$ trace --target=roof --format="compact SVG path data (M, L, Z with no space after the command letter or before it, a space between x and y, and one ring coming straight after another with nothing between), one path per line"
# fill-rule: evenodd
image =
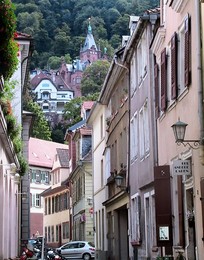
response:
M32 89L34 89L39 85L42 80L49 80L58 90L63 91L72 91L71 89L62 78L60 74L54 72L50 73L46 73L41 71L40 73L36 75L31 79L31 83Z
M82 49L82 51L85 51L92 48L93 47L97 49L95 50L98 50L96 44L92 33L92 29L90 23L89 23L88 27L88 31L85 41L84 45Z
M82 120L78 122L69 128L68 131L74 131L81 127L85 125L86 121L86 119Z
M35 166L49 168L51 169L52 167L54 158L57 152L57 148L66 149L67 151L68 147L68 146L64 144L54 142L50 141L43 140L31 137L29 140L29 165L31 166Z
M59 186L55 188L51 189L53 188L50 187L41 193L40 195L43 197L49 196L63 191L66 190L67 190L67 186L66 185L62 185L60 186Z
M62 167L69 167L69 156L68 149L64 149L58 148L57 149L56 148L57 152L61 166Z
M84 101L82 105L82 109L86 110L91 109L93 105L95 102L96 101Z

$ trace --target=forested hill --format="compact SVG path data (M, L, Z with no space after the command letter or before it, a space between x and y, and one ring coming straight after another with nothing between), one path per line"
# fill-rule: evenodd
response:
M116 50L121 42L121 35L129 35L128 23L129 25L129 15L141 15L145 10L159 6L159 0L13 0L16 6L17 26L18 31L24 32L32 35L35 41L35 53L34 51L32 66L35 67L44 68L48 66L48 61L51 56L55 56L59 57L64 56L68 59L73 59L79 55L80 46L84 41L87 32L87 28L89 17L91 23L93 34L97 44L100 44L101 51L106 46L109 55L115 48Z

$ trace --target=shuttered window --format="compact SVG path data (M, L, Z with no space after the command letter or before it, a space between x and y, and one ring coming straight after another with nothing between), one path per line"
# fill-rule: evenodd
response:
M177 95L177 64L177 35L175 32L171 39L171 99L176 99Z
M166 110L167 104L167 63L166 52L166 48L162 51L161 56L161 110L164 111Z
M155 118L157 119L159 116L159 70L158 65L159 64L155 63L154 68L154 76L155 92Z
M185 76L184 74L185 80L185 86L187 86L189 85L191 81L190 66L190 58L191 60L190 53L190 47L191 43L190 36L190 19L189 15L188 15L185 20L185 61L184 59L185 67Z
M169 246L171 248L173 244L172 231L172 220L171 201L171 197L170 176L170 169L169 165L164 165L166 166L156 166L154 169L154 175L155 195L155 199L156 219L157 241L157 246L164 246L168 247ZM163 227L165 229L169 232L166 232L167 238L163 239L162 238L161 234L162 230Z

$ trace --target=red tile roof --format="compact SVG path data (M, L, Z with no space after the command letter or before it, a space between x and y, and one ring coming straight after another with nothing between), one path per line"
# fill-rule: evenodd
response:
M29 165L42 167L51 168L52 168L54 158L57 152L56 148L67 149L68 149L68 145L58 143L50 141L43 140L31 137L29 140Z
M91 109L94 103L94 101L84 101L82 105L82 109L86 110Z

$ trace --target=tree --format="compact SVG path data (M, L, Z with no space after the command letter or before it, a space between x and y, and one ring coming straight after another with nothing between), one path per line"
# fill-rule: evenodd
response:
M110 64L107 60L97 60L99 61L95 61L94 63L87 67L83 73L83 75L81 83L81 91L83 96L87 96L89 94L93 94L97 92L100 92L101 89L106 75L108 71Z
M66 102L64 109L63 118L66 122L67 120L67 127L69 127L77 123L82 120L81 115L81 107L83 102L86 101L96 101L98 98L98 93L95 93L91 95L87 95L86 97L82 96L83 97L77 97L71 100L67 103Z
M128 26L129 22L129 15L125 14L124 16L118 18L118 20L111 26L112 28L112 35L115 34L120 35L118 36L129 35L129 30Z
M66 120L68 125L69 126L73 125L81 120L80 112L82 103L83 103L84 97L77 97L71 100L67 103L66 103L64 107L64 111L63 116L64 120Z
M34 113L34 117L35 117L33 126L31 134L32 137L51 141L51 131L50 131L48 123L42 110L40 106L35 102L34 103L31 99L27 101L24 103L24 107L27 111L32 112Z
M51 69L58 69L60 66L61 62L61 58L56 56L51 56L48 60L48 67Z

